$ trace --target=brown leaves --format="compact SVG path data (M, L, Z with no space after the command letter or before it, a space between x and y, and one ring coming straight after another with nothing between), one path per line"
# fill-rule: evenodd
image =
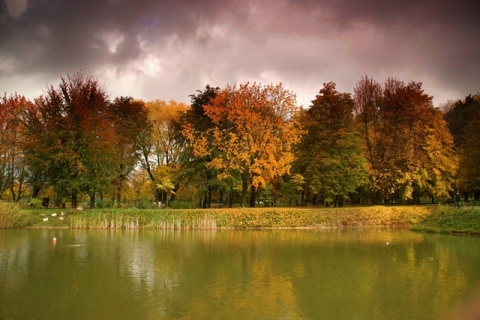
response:
M424 93L421 83L413 82L406 84L396 79L388 78L382 86L368 77L361 80L355 88L355 108L358 122L361 127L367 159L370 165L372 181L376 182L372 187L382 192L384 196L392 196L394 192L404 189L403 196L408 198L412 197L413 186L426 185L427 181L442 187L432 188L429 191L431 197L445 194L449 187L444 174L438 175L438 168L445 167L450 172L455 170L455 166L444 161L452 156L452 141L441 115L433 108L431 97ZM426 168L430 175L421 174L420 171ZM435 151L435 158L429 153Z

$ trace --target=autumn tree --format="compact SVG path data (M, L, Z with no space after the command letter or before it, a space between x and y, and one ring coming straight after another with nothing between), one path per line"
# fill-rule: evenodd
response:
M251 192L250 206L254 207L258 189L274 178L289 172L291 164L294 159L292 146L299 141L302 132L298 123L296 101L295 95L284 88L282 84L265 86L247 83L239 86L229 86L222 90L218 94L209 104L204 107L205 113L211 120L214 126L204 132L196 130L193 126L185 125L183 132L193 150L194 155L202 157L210 156L211 160L207 165L220 171L220 178L228 178L238 174L241 178L242 184L242 205L246 205L248 188Z
M121 193L129 174L134 170L139 158L142 158L142 148L150 143L152 128L152 123L149 117L149 112L144 102L128 97L117 97L113 102L109 104L109 117L115 133L115 155L118 160L117 175L114 181L116 188L117 205L121 204Z
M24 133L23 118L24 110L31 108L32 103L23 96L16 94L8 96L6 95L0 99L0 192L1 197L7 189L9 190L11 198L14 202L19 202L25 190L28 173L24 159L24 154L22 144L25 137Z
M444 116L450 130L454 138L456 149L459 155L459 161L458 188L464 195L468 199L469 193L473 193L477 200L480 195L480 160L478 138L479 134L480 116L480 94L468 95L464 100L460 100L454 103L452 107L448 109Z
M465 132L463 143L460 149L460 166L459 175L461 187L464 192L470 192L474 193L476 199L478 200L480 192L480 139L479 141L480 133L480 111L473 120L471 120L467 125Z
M324 199L334 200L335 206L342 206L344 197L355 191L357 187L366 182L367 175L366 162L363 156L359 131L356 127L353 116L353 99L349 93L341 93L336 90L334 82L325 83L310 108L303 111L301 119L306 131L299 146L297 166L301 168L301 173L306 179L307 189L315 195L320 193Z
M466 137L466 129L469 123L477 117L480 112L480 93L476 95L469 95L465 97L465 99L457 101L446 110L444 117L447 122L450 131L454 139L455 145L456 147L460 147L463 143Z
M38 171L44 171L50 185L54 186L59 195L71 195L72 207L76 207L78 195L85 192L94 198L95 193L101 192L111 185L112 174L118 166L117 159L115 155L115 132L109 120L107 94L95 79L78 73L66 78L62 77L58 88L51 86L45 95L35 100L35 108L27 112L26 123L28 142L25 147L28 163Z
M187 105L172 100L168 102L160 100L145 103L148 113L148 118L151 125L151 129L150 138L145 140L145 142L142 146L139 159L142 167L148 174L155 188L156 201L163 201L165 204L174 194L178 186L177 177L180 169L179 164L179 157L183 149L183 144L176 139L176 130L175 123L183 112L187 109Z
M198 194L201 198L201 207L205 208L211 205L213 192L221 187L221 183L217 176L217 170L206 165L212 161L214 154L212 153L201 155L194 155L194 148L188 142L182 134L180 134L176 137L185 147L181 155L182 171L180 177L184 182L190 186L195 186ZM220 88L207 85L204 90L197 90L197 93L190 95L191 101L190 107L181 115L176 124L176 131L182 133L184 127L191 128L192 132L203 133L207 140L213 140L205 133L212 129L215 125L207 115L204 108L216 97L220 90ZM230 179L232 183L228 184L229 188L225 188L230 192L230 207L233 203L233 187L235 179ZM218 200L223 203L223 198Z
M413 82L406 84L396 79L389 78L381 85L372 79L365 77L357 85L355 89L355 113L362 132L366 157L369 164L371 189L376 195L372 201L377 202L381 196L388 202L405 198L418 202L422 192L429 190L431 198L447 195L447 191L451 189L452 177L456 169L456 161L453 150L453 142L439 111L433 108L431 97L424 93L421 83Z

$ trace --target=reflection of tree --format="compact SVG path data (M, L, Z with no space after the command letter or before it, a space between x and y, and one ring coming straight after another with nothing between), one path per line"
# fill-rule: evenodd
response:
M0 242L0 274L9 276L0 276L0 318L34 318L39 313L48 318L89 318L94 314L103 319L212 318L231 319L271 318L306 319L328 318L395 319L406 317L413 319L442 318L479 284L477 244L478 239L437 236L391 230L269 231L163 231L141 230L129 231L55 230L59 242L54 248L51 243L52 230L28 230L25 237L18 237L14 242L6 236ZM26 305L30 308L17 308Z

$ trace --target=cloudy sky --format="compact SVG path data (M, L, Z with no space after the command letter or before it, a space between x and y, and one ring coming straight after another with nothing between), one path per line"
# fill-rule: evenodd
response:
M351 92L362 76L369 76L382 83L387 77L394 77L407 82L412 81L422 82L426 93L433 96L435 105L458 99L480 91L480 2L471 0L411 0L397 1L375 0L109 0L0 0L0 93L16 93L32 98L44 93L49 85L58 86L60 77L80 71L96 78L111 96L130 96L148 101L157 99L190 102L189 95L204 89L207 84L220 87L248 82L267 84L281 82L297 95L298 104L308 106L325 82L335 81L338 91Z

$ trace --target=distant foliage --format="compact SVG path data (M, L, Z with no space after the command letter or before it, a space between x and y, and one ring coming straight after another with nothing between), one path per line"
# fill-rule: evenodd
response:
M432 107L432 97L423 91L421 83L412 81L405 83L392 77L380 83L366 76L358 82L352 93L337 91L334 82L326 82L308 108L298 107L295 94L280 84L261 85L257 83L233 84L223 88L207 86L192 96L190 105L171 101L158 100L146 102L129 97L110 98L103 86L93 77L78 73L62 78L58 86L49 86L44 94L31 101L17 94L0 96L0 199L18 202L28 198L32 207L39 206L35 199L50 198L49 207L87 205L89 198L90 206L151 208L160 205L183 207L252 206L381 204L430 202L438 203L460 191L465 199L480 197L480 94L466 96L464 101L452 102L440 109Z
M475 197L477 200L480 193L480 141L478 137L480 136L480 93L473 96L469 95L462 101L457 101L452 108L450 108L444 116L453 135L460 159L458 189L465 194L469 192L475 193Z

